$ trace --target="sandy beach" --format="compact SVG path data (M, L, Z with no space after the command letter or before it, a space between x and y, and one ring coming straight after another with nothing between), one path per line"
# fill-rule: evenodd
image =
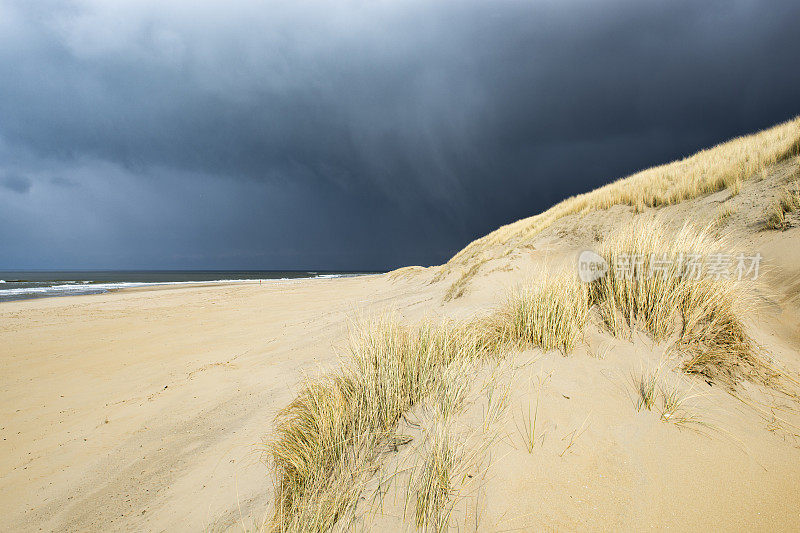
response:
M304 372L313 373L336 362L337 352L345 348L347 329L355 310L379 312L388 308L413 315L426 298L379 277L372 277L128 290L100 295L27 300L0 304L0 381L2 422L0 504L7 530L102 530L110 527L143 530L197 530L234 525L240 518L266 512L272 489L266 466L261 461L259 446L276 411L292 400Z

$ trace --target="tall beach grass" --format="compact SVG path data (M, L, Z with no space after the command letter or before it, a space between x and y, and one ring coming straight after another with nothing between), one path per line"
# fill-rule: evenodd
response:
M657 220L636 220L608 239L601 248L601 253L611 267L606 275L592 284L591 300L597 307L603 322L617 336L634 328L645 331L657 342L676 336L673 347L687 355L683 365L685 371L732 384L741 379L766 378L766 367L757 355L754 343L747 334L743 318L755 314L755 305L750 293L737 276L731 264L729 274L694 271L690 265L699 258L731 257L726 245L712 238L707 230L698 231L686 226L675 234L669 233ZM637 265L628 264L629 258L639 258ZM625 268L617 268L620 260L626 261Z
M278 415L275 434L267 445L276 471L278 484L273 525L280 530L326 531L355 506L361 485L382 448L391 443L394 430L401 416L414 405L431 395L437 395L445 413L459 397L458 390L448 378L460 370L456 367L474 361L486 351L481 336L467 328L451 323L406 327L391 319L385 318L368 322L353 333L350 357L340 370L308 382L294 401Z

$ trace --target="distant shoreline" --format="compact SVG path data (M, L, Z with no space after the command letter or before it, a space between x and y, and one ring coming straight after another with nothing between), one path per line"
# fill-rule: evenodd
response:
M315 279L330 279L375 274L379 272L269 271L39 271L7 271L0 274L0 303L23 300L59 297L93 295L119 291L150 290L171 287L193 287L247 283L280 282ZM234 274L230 277L219 277L214 275Z

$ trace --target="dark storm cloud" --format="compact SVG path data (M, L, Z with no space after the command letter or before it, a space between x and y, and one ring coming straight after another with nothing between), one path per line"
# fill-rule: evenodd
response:
M32 184L31 181L23 176L12 174L0 177L0 186L10 191L20 194L27 193L30 189Z
M0 1L0 175L30 176L36 185L26 205L0 195L0 243L9 249L5 267L40 262L58 265L81 258L108 266L177 266L378 268L413 262L436 263L475 236L626 173L786 119L799 112L800 71L794 67L800 43L796 26L800 10L797 2L546 2L538 1L254 2L53 1L41 3Z

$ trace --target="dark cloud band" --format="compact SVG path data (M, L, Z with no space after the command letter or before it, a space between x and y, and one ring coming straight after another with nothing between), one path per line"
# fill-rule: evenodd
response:
M800 71L792 68L800 42L794 22L800 18L797 2L670 2L659 5L641 2L406 1L402 2L104 2L98 1L37 3L0 1L0 150L4 153L0 199L10 228L26 225L26 231L0 230L0 242L12 252L0 267L61 266L82 256L94 266L127 266L131 253L151 266L383 268L411 262L437 263L470 239L508 221L537 212L553 202L639 168L684 155L700 147L783 120L799 112ZM33 236L55 231L42 209L59 206L60 226L96 233L104 252L75 240L61 255L43 251ZM89 202L124 203L107 188L122 176L139 202L135 213L84 217ZM151 224L154 219L177 229L169 240ZM202 243L196 241L197 228L209 229ZM59 188L57 179L77 184ZM150 240L134 237L152 230Z

